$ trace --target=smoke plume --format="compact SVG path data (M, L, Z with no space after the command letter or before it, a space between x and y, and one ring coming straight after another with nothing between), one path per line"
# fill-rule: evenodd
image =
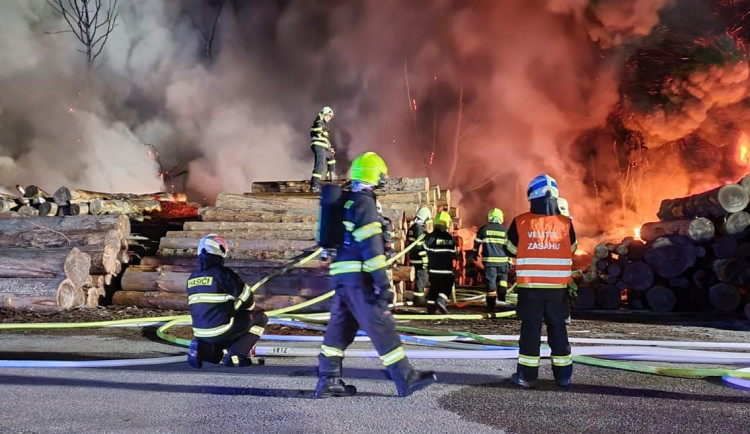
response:
M188 190L193 198L210 201L219 191L246 192L254 180L309 178L312 162L307 129L322 106L331 105L336 113L331 128L342 166L360 151L376 150L386 158L392 176L429 176L433 184L451 188L465 210L465 223L482 224L488 209L500 206L508 217L527 209L525 186L531 178L545 171L557 179L581 233L590 236L631 230L633 225L652 219L661 198L682 195L747 169L730 164L700 172L690 150L734 147L742 120L747 119L748 66L741 43L727 35L720 18L729 12L702 0L535 0L460 2L456 1L334 0L307 2L194 0L183 2L137 0L119 3L118 24L92 69L88 69L74 36L63 31L67 25L44 0L13 0L0 4L0 146L0 187L33 183L51 191L62 185L90 189L140 192L168 189ZM661 162L674 152L681 156L666 169ZM157 160L149 157L147 143L160 152Z

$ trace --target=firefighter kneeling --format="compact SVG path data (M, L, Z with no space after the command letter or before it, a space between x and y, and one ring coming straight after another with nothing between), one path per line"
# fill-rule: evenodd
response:
M319 356L319 379L313 396L317 398L336 396L350 396L357 392L355 388L342 382L342 362L346 348L351 344L360 328L366 332L397 388L398 396L406 396L434 382L436 378L433 372L419 372L412 368L395 328L395 321L387 307L391 299L390 284L386 271L388 264L385 256L382 224L376 208L375 188L381 185L387 172L387 166L380 156L373 152L368 152L355 157L351 169L351 190L340 192L339 206L329 206L335 202L327 198L339 195L328 192L341 187L331 184L324 185L321 194L321 216L319 220L318 241L322 247L329 247L328 240L341 240L334 259L330 266L330 273L335 290L330 317ZM323 221L333 217L339 222ZM343 231L340 235L327 232Z
M193 368L201 369L203 361L222 364L229 367L251 365L254 346L263 334L268 318L260 309L256 309L252 291L234 271L224 266L223 262L229 250L226 241L217 235L211 234L200 239L198 246L199 269L191 274L187 283L187 290L194 337L190 345L188 361Z
M506 250L516 258L516 279L518 298L516 313L521 322L517 371L512 377L512 383L527 388L536 387L540 358L541 328L544 321L547 326L548 343L551 349L552 371L556 384L560 387L569 387L572 374L572 356L565 321L569 314L569 307L566 295L568 284L572 282L572 256L576 249L576 238L571 219L560 214L557 201L559 193L556 181L545 173L533 179L529 185L527 193L530 204L530 212L517 216L509 226Z

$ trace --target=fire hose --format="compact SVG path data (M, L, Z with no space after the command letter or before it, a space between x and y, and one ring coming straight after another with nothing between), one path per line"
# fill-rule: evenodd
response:
M651 374L690 378L699 378L720 376L735 386L750 388L750 369L682 368L651 366L628 362L638 360L687 363L750 364L750 354L734 352L711 352L673 348L644 348L640 346L617 346L630 341L588 339L585 343L608 343L610 346L574 347L573 361L589 365ZM515 342L497 340L491 336L484 336L466 332L443 332L399 326L397 330L421 335L400 335L403 341L411 344L445 348L440 350L409 350L409 357L415 358L515 359L518 355ZM157 330L157 335L166 341L186 347L190 341L169 335L165 332L173 326L190 324L190 315L174 316L82 323L0 324L0 330L43 329L63 329L95 327L145 326L164 323ZM79 361L1 360L0 367L104 367L146 365L183 362L185 356L170 356L161 358ZM324 330L325 328L301 321L325 322L330 314L293 314L289 313L313 305L333 296L334 290L300 304L267 312L272 322L288 320L285 324ZM467 319L471 320L512 316L515 312L510 311L496 314L451 314L443 315L399 314L393 316L398 320ZM319 351L315 348L307 348L258 346L256 350L256 356L317 356ZM673 347L696 347L748 349L747 345L739 343L708 343L647 341L649 345L662 345ZM317 257L323 250L319 249L307 256L265 277L251 287L253 292L270 280ZM306 336L262 336L263 340L296 341L309 341L323 338ZM349 349L344 354L349 357L379 357L374 350ZM425 236L422 236L389 261L393 263L415 246ZM477 300L482 294L478 291L467 291L470 295L464 300ZM542 355L548 356L549 348L543 348ZM369 340L364 336L358 336L358 341ZM609 360L600 357L606 357L619 360ZM518 338L512 335L503 338Z

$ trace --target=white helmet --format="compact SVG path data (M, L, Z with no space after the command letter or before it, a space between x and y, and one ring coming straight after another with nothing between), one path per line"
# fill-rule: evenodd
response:
M199 255L203 252L210 254L217 255L222 257L226 257L229 250L227 242L221 237L215 234L208 234L200 239L197 250Z
M567 200L561 197L558 197L557 200L558 208L560 212L561 215L568 217L570 217L569 207L568 202Z
M423 206L417 211L415 218L423 222L429 221L432 217L432 216L430 208Z
M383 210L382 203L378 200L376 200L376 207L378 214L382 215L383 214Z
M546 196L549 191L551 196L556 198L559 197L559 193L558 186L554 178L546 174L541 174L533 179L529 184L527 191L527 195L529 200Z
M332 107L326 106L321 110L321 112L324 115L329 115L333 116L334 114Z

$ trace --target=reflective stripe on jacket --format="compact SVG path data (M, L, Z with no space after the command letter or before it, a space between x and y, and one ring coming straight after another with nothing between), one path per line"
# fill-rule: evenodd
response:
M570 233L571 225L570 219L561 215L545 215L526 213L516 217L515 223L518 233L518 247L508 242L508 247L511 253L516 253L516 281L519 287L562 288L572 281L571 273L572 259L572 254Z

